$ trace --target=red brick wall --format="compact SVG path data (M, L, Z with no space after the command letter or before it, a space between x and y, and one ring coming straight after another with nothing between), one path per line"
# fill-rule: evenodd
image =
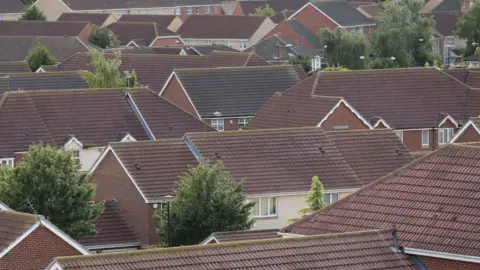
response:
M314 47L301 36L296 33L289 25L285 23L282 23L278 25L262 39L267 39L273 35L277 34L286 39L293 41L297 41L299 44L308 48L315 49Z
M95 201L110 200L117 200L122 211L130 223L132 227L137 233L144 244L155 244L158 242L153 242L150 238L150 216L149 205L144 200L118 161L112 153L109 153L98 167L92 175L91 181L95 183L97 187L96 194L94 198Z
M194 105L189 101L187 96L184 91L179 82L175 77L172 77L172 80L168 83L166 88L165 89L162 94L162 97L166 99L175 104L184 110L197 117L197 113L195 112Z
M364 124L351 110L342 103L339 107L337 107L333 113L322 123L321 128L325 130L325 131L329 131L334 130L334 126L339 126L348 125L351 130L362 129L369 129L369 127Z
M238 122L238 118L224 118L224 131L239 130ZM206 121L209 125L211 124L211 120L209 119L206 120Z
M470 126L463 132L463 134L458 138L457 138L456 142L480 142L480 134L476 131L474 127Z
M88 39L92 30L92 24L89 23L79 34L78 37L79 39L84 41L88 41Z
M318 11L315 7L309 5L296 14L294 18L296 19L312 32L316 34L320 28L327 28L332 30L336 28L337 24L331 20L322 13Z
M422 130L408 130L403 132L403 140L404 144L408 147L410 151L428 151L436 149L439 147L438 140L438 128L433 131L430 127L429 132L429 147L422 146ZM454 124L447 120L440 128L453 128L455 133L457 129Z
M450 260L438 258L430 257L420 257L420 258L427 266L429 270L480 270L480 264L466 262L460 261Z
M0 260L0 270L27 270L31 269L33 270L44 269L55 257L64 256L81 255L81 253L75 249L73 247L49 230L43 227L39 227L34 231L2 258Z
M185 45L181 40L181 39L175 37L173 38L158 38L153 42L151 46L153 47L156 46L180 46Z
M22 153L16 153L14 159L14 165L15 167L22 162L23 162L24 158L24 154Z
M232 15L240 16L244 16L249 14L244 14L243 10L239 2L237 0L237 3L235 7L234 11Z

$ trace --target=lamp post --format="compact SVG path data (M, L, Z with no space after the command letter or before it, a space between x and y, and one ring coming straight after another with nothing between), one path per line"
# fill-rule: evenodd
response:
M170 210L170 201L173 197L170 195L168 195L164 197L166 199L167 205L167 223L168 231L167 229L168 235L168 246L171 247L171 227Z

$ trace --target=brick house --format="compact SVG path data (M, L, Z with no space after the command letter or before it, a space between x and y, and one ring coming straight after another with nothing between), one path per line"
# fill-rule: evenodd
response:
M267 4L277 13L285 11L296 11L304 6L309 0L297 0L293 1L289 0L261 0L259 1L237 1L235 8L232 15L241 16L248 16L251 14L255 13L256 8L264 8Z
M92 29L92 24L89 22L72 22L68 21L64 22L38 21L18 20L20 21L0 21L0 36L64 36L77 37L83 41L87 41Z
M460 51L466 47L466 41L459 38L455 36L456 25L461 15L460 12L440 12L438 13L434 13L430 15L436 22L434 30L433 49L434 52L439 54L442 58L441 62L447 67L456 66L456 59L461 57Z
M276 92L283 91L293 86L305 78L304 70L299 66L263 66L258 67L211 68L197 69L178 69L174 70L159 94L161 96L206 122L219 131L242 129L264 103Z
M108 26L108 29L112 31L116 35L122 46L146 47L161 46L180 46L185 45L179 34L175 33L160 25L154 22L116 22Z
M91 254L88 250L43 217L30 214L17 212L10 209L5 205L0 203L0 270L32 270L43 269L56 257L61 256L84 255Z
M472 117L467 123L462 126L462 127L455 135L452 139L451 143L475 143L480 142L480 118L478 117Z
M407 255L420 259L430 270L448 270L480 269L480 251L477 244L480 240L480 224L471 219L479 215L478 188L480 179L478 161L480 157L480 147L474 146L450 144L416 160L339 201L314 213L310 216L286 227L282 231L291 235L314 235L353 231L357 231L367 228L382 228L394 226L398 229L398 244Z

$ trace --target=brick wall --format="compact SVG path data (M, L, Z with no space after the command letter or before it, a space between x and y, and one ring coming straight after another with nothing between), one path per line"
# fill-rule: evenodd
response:
M33 270L44 269L55 257L64 256L81 255L81 253L75 249L73 247L49 230L43 227L39 227L34 231L0 260L0 270Z
M332 30L336 28L337 24L324 15L320 12L313 6L309 5L296 14L294 18L296 19L312 32L316 34L320 28L327 28Z
M369 127L362 122L349 108L342 103L341 105L337 107L333 113L322 123L321 128L327 131L335 130L334 129L335 126L343 126L348 125L350 130L365 129L369 129Z
M430 257L420 257L420 258L427 266L429 270L480 270L480 264L466 262L460 261L450 260L438 258Z
M463 142L480 142L480 136L473 126L469 126L463 133L463 134L459 136L459 138L455 141L460 143Z
M180 10L180 14L183 15L198 15L196 14L203 15L223 15L224 13L221 5L212 5L210 6L209 7L209 13L206 12L207 10L206 6L198 6L181 7ZM191 10L191 14L188 14L188 10Z
M317 49L314 47L295 31L287 24L286 23L282 23L278 25L263 38L263 40L268 38L276 34L283 38L296 42L301 45L311 49Z
M172 79L167 85L161 96L184 110L188 112L196 117L198 117L198 116L193 105L189 100L178 80L174 77L172 77ZM158 91L162 89L158 89L157 91Z

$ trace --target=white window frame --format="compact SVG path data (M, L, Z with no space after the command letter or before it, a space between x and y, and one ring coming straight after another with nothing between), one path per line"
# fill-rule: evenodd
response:
M228 47L232 47L232 41L230 40L226 41L228 42L227 45L228 43Z
M192 15L192 7L188 6L190 7L187 7L187 15Z
M240 49L246 49L247 48L246 41L240 41Z
M445 145L449 143L453 137L453 128L439 128L438 131L438 144L441 145Z
M238 126L239 130L242 130L252 118L253 117L245 117L243 118L238 118ZM241 129L240 125L243 124L243 126Z
M150 15L150 8L147 8L145 11L146 16L147 15Z
M72 152L72 156L74 160L75 160L77 164L80 164L80 151L79 149L75 149L70 152Z
M311 61L311 65L313 70L316 70L321 69L321 58L317 56L317 57L312 58Z
M421 141L422 147L429 147L430 145L429 140L430 134L430 130L428 129L423 129L421 135L422 133L421 137ZM426 138L426 142L425 140Z
M206 6L206 14L210 14L210 6Z
M403 142L403 138L404 140L403 135L403 131L401 130L395 130L396 135L399 137L402 142Z
M257 211L257 215L254 215L253 212L253 207L252 210L252 217L255 218L273 217L277 217L278 215L278 197L256 197L251 199L259 200L257 201L259 202L255 204L254 209L255 207ZM267 207L267 211L268 211L267 215L263 215L261 212L262 206L262 199L267 199L267 203L268 203ZM275 213L270 213L271 208L271 204L273 199L275 199Z
M12 158L1 158L0 161L0 166L9 166L13 168L14 166L14 160L16 159Z
M469 0L469 8L473 7L474 1L475 0Z
M196 14L200 14L200 7L196 7Z
M225 123L225 119L221 118L212 118L214 119L210 119L210 123L211 127L212 127L218 131L224 131Z
M324 193L324 202L328 205L333 203L339 200L340 198L340 194L338 193L332 192L334 193ZM336 195L336 200L334 200L334 195ZM328 197L328 201L327 199Z
M158 8L157 13L158 15L162 15L162 9L160 8Z
M181 7L175 7L175 15L181 15Z
M364 32L364 27L362 26L359 27L359 32L363 34Z

